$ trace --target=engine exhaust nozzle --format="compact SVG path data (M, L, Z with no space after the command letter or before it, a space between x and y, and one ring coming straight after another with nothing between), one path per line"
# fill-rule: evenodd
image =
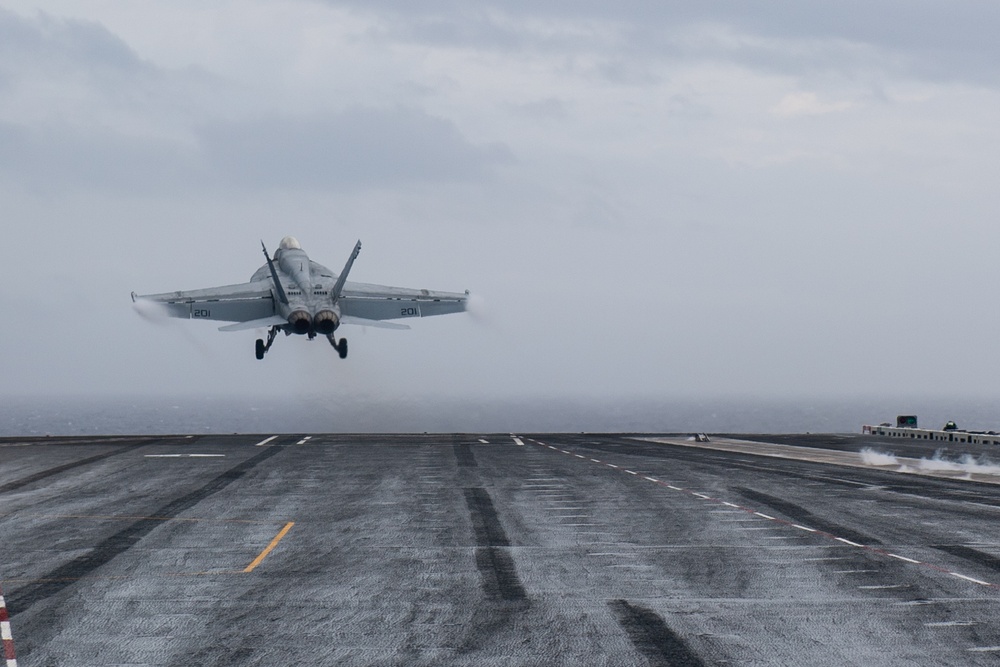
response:
M339 323L339 317L332 310L321 310L314 315L313 322L314 328L317 333L323 335L328 335L333 333Z
M309 332L312 322L310 314L303 310L297 310L288 315L288 321L291 326L294 333L299 334L305 334Z

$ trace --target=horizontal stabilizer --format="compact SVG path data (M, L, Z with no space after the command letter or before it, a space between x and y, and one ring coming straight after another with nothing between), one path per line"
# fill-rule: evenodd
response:
M397 330L409 330L410 326L393 322L378 320L367 319L358 317L348 316L341 316L341 322L347 324Z
M270 317L237 323L220 327L219 331L227 332L240 331L252 329L268 327L278 325L288 324L287 320L279 316L272 316Z

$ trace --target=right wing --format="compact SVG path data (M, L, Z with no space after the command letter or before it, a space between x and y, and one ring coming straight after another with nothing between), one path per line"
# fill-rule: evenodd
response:
M171 317L237 322L248 322L276 316L275 303L270 280L259 280L247 283L203 289L146 295L132 294L133 301L144 300L160 304Z
M465 312L469 293L456 293L394 287L362 283L347 282L339 299L344 323L350 323L349 318L377 321L416 317L423 317L453 313Z

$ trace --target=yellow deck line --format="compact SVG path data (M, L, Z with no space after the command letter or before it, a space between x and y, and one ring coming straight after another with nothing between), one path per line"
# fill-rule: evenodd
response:
M271 552L294 525L294 522L288 522L278 533L267 546L243 571L245 573L251 573L267 556Z

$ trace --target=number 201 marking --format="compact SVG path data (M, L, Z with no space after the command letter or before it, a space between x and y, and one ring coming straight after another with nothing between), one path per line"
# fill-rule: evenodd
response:
M192 318L207 318L211 317L211 311L208 309L195 309L192 313Z
M401 309L401 316L407 317L408 316L418 316L419 314L418 309L414 307L405 307Z

